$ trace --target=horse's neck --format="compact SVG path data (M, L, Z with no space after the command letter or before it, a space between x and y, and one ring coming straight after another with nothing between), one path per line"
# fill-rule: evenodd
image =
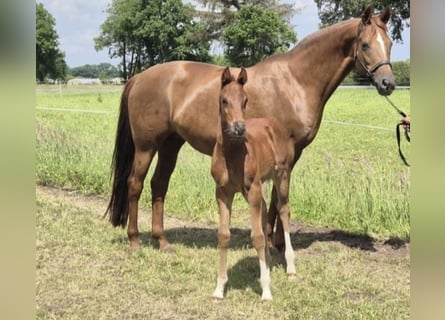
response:
M302 41L292 50L288 53L289 57L289 66L291 71L298 82L305 89L306 93L314 104L323 107L329 98L346 76L352 69L354 65L354 59L353 57L358 27L360 19L352 19L320 30Z

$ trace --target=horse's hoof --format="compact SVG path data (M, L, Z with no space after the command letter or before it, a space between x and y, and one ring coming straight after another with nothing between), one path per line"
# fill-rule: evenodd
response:
M172 254L176 252L175 247L173 245L168 244L168 245L164 246L166 247L160 248L160 251L165 253Z

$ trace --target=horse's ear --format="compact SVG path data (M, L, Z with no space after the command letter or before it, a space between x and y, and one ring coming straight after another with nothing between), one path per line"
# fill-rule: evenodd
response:
M239 84L244 85L247 81L247 72L245 68L243 67L241 67L241 70L238 76L237 81Z
M383 23L387 24L387 23L389 20L391 14L391 10L389 6L385 7L384 11L380 14L380 18Z
M371 5L368 5L364 10L361 18L364 25L366 25L370 24L373 11L373 9Z
M223 87L232 81L232 76L230 72L230 68L228 67L226 67L223 72L221 76L221 86Z

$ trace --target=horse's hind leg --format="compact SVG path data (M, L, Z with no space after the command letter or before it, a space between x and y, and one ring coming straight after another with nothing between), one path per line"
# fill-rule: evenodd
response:
M128 178L129 210L129 219L127 231L127 234L130 241L130 249L137 249L140 247L138 227L137 221L138 215L138 203L143 187L143 183L149 167L155 153L155 149L143 151L136 149L132 169Z
M169 250L173 249L166 238L164 232L163 218L164 214L164 204L165 196L167 192L170 178L176 164L178 154L180 149L184 143L184 140L177 135L174 134L166 138L162 145L158 151L158 159L156 168L151 181L152 205L152 237L158 241L161 250Z
M283 252L285 245L283 229L283 225L281 219L277 219L278 214L277 205L278 200L277 199L277 191L274 185L271 194L270 207L269 205L267 228L267 235L268 243L269 247L275 247L279 252ZM276 224L276 228L274 233L275 222Z
M261 185L258 181L257 183L252 183L248 195L248 201L250 206L252 230L251 233L251 238L258 255L260 268L260 281L262 289L262 300L272 300L272 296L270 288L270 257L266 241L265 233L266 231L266 205L262 195Z
M294 251L292 247L290 236L290 215L289 192L289 172L283 172L279 181L277 188L277 209L279 213L280 219L277 220L281 221L282 229L281 233L283 234L285 246L284 255L286 262L286 271L289 277L291 278L295 275L296 271L295 266L295 256Z

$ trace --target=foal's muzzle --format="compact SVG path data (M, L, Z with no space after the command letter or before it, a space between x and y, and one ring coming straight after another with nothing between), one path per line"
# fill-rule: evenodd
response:
M234 138L244 138L245 136L246 130L245 123L242 121L235 121L230 127L230 135Z

